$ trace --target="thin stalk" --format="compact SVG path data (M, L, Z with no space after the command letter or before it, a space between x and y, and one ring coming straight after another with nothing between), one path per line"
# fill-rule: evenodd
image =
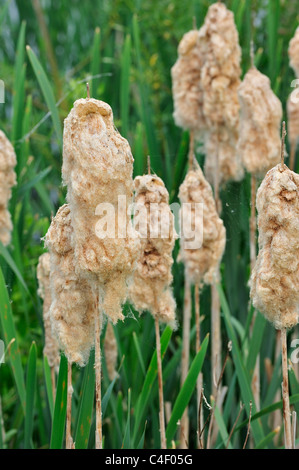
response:
M202 391L203 377L201 372L198 377L197 382L197 411L198 409L197 418L197 429L198 443L197 441L198 448L201 448L201 445L199 437L200 433L200 429L202 428L203 422L203 411L201 407L200 407ZM196 355L200 349L200 302L199 285L195 285L195 313L196 335Z
M69 360L68 362L68 366L67 387L67 404L66 425L66 449L72 449L74 448L74 444L71 433L71 428L72 406L72 396L73 392L72 381L72 364Z
M181 373L181 384L182 386L188 374L189 366L190 335L191 309L191 287L186 271L185 273L184 298L183 325L183 341L182 350ZM180 434L180 448L187 448L186 443L187 436L189 435L189 429L188 408L186 408L183 414L181 419Z
M294 170L295 164L296 146L296 141L292 141L290 147L290 154L289 167L293 172Z
M164 407L163 383L162 367L161 352L160 334L159 325L159 321L158 317L155 317L155 325L156 341L157 357L158 375L159 397L159 415L160 431L161 449L167 449L166 442L165 424Z
M283 412L284 427L285 443L285 449L292 449L292 438L291 419L290 406L289 393L288 370L287 347L287 332L286 328L281 328L281 339L282 361L282 374L283 378L282 385Z
M256 190L257 186L256 179L255 175L251 174L251 202L250 225L250 264L251 272L252 274L256 261ZM252 387L252 391L256 405L258 411L260 408L260 356L258 355L256 359L255 367L253 373L251 385ZM253 318L251 326L251 331L252 331L256 316L256 311L254 311Z
M96 316L95 314L95 369L96 391L96 419L95 442L95 449L102 449L102 418L101 395L101 348L100 343L101 321L101 315L100 310Z

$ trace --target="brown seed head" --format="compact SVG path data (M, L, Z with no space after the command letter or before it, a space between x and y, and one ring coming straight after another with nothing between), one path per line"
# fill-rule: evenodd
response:
M98 297L94 287L86 278L80 277L75 269L76 261L72 245L73 229L71 223L71 215L69 205L65 204L58 211L56 215L53 219L45 238L46 245L50 254L50 281L52 301L49 315L52 325L52 330L57 338L61 348L70 362L74 362L81 366L85 365L88 359L90 350L94 342L94 316L97 312Z
M16 183L16 175L14 169L16 165L16 157L14 149L12 145L4 133L0 129L0 239L3 244L6 245L10 244L12 227L11 216L8 210L8 204L11 197L11 189Z
M251 279L251 298L254 306L272 322L277 329L290 328L298 323L299 309L299 185L299 176L284 165L279 164L267 173L257 193L258 226L259 230L259 252L254 270Z
M226 239L226 232L222 221L218 215L211 187L205 178L199 165L196 170L189 171L180 187L179 194L180 203L184 210L181 213L182 220L181 222L182 232L180 241L181 247L178 259L184 263L187 275L191 283L200 285L205 284L211 284L215 279L225 247ZM186 249L186 242L191 242L184 234L184 217L188 217L191 222L194 229L198 231L202 230L202 244L199 248L193 249ZM203 218L199 217L195 210L195 204L202 204L203 210Z
M169 196L162 180L154 174L135 177L135 202L136 206L135 225L140 234L141 248L136 270L129 291L130 299L139 313L148 309L154 317L158 317L160 321L165 322L175 328L175 303L170 286L172 281L172 275L171 270L173 262L172 253L177 235L174 226L174 218L168 203Z
M239 88L239 96L241 108L240 129L237 151L241 156L244 165L247 171L257 176L264 176L266 172L278 163L280 159L280 127L282 116L282 107L281 103L272 90L269 78L261 73L253 66L246 74Z

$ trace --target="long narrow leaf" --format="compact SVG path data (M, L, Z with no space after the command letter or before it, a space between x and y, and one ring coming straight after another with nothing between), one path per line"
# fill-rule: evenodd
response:
M35 342L33 342L30 349L29 354L27 371L26 388L26 403L25 426L25 448L27 449L32 448L32 434L33 428L34 408L36 385L36 369L37 351Z
M62 354L60 361L60 365L58 379L55 402L54 413L52 427L50 446L51 449L61 449L63 444L67 406L67 378L68 362L66 357Z
M54 128L57 136L58 142L61 147L62 143L62 129L58 111L56 104L54 95L52 87L46 74L41 64L32 49L27 45L27 53L33 69L42 91L46 102L52 117Z
M173 409L166 431L166 437L169 445L171 440L172 440L177 429L177 423L181 418L189 402L197 383L197 379L202 367L206 353L209 340L209 335L207 335L203 342L199 351L195 357L190 367L190 369L183 385L175 402Z

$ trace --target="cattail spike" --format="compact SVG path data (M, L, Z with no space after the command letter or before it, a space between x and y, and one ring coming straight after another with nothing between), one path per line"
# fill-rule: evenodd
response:
M90 87L88 82L86 83L87 93L87 99L90 99Z
M282 126L282 130L281 147L281 167L283 170L284 166L284 161L285 143L285 138L286 134L285 121L283 121Z

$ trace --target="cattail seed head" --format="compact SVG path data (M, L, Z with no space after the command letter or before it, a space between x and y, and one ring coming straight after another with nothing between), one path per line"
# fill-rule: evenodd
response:
M251 297L254 307L264 314L268 320L272 322L277 329L290 328L298 323L299 309L299 185L299 176L280 163L268 172L258 190L257 195L258 224L259 232L259 252L251 279Z
M132 190L133 184L132 176L133 166L133 159L128 142L115 129L111 107L107 103L90 98L77 100L64 123L64 138L62 174L64 183L68 186L67 199L70 205L73 231L73 243L76 262L75 267L77 273L96 283L103 299L102 307L107 316L115 323L119 319L123 319L121 304L126 300L128 283L133 271L138 251L138 240L132 226L129 214L126 210L120 225L118 221L119 205L119 197L124 197L127 208L131 204L133 194ZM112 212L108 211L108 215L115 225L114 235L103 238L97 235L97 225L99 221L98 208L107 203ZM124 235L118 236L119 230L126 231Z
M290 64L294 71L298 79L299 77L299 26L298 26L292 39L290 40L288 52L290 61Z
M174 226L174 218L168 203L169 195L162 180L157 175L145 175L135 177L135 200L137 215L135 215L135 225L141 236L140 240L141 244L139 257L136 270L133 277L133 281L129 289L130 299L139 312L148 310L151 314L162 322L168 323L171 327L175 328L175 310L176 306L170 286L172 281L172 275L171 270L173 262L172 253L177 235Z
M14 149L12 145L4 133L0 129L0 239L4 246L10 244L12 227L11 216L8 210L8 203L11 197L11 189L16 183L16 175L14 169L16 165L16 157Z
M198 136L206 126L203 111L203 98L200 83L201 69L204 62L204 54L200 47L198 40L198 30L191 30L184 35L178 47L178 58L171 70L172 82L172 88L174 104L174 118L176 125L184 129L195 131Z
M181 205L184 208L189 206L190 210L181 212L182 221L181 222L182 228L184 228L184 217L188 216L194 229L198 231L202 230L202 243L200 247L195 249L186 249L185 245L189 240L184 235L183 229L180 240L181 244L180 252L178 260L182 261L185 265L186 273L191 283L195 285L210 284L214 281L217 274L220 262L225 248L226 238L226 232L222 221L218 215L215 202L210 184L206 180L200 167L197 164L197 168L188 172L179 190L179 197ZM196 215L195 208L195 204L202 204L203 210L203 219Z
M58 211L56 215L53 219L45 238L46 245L50 254L50 281L52 301L50 312L50 317L52 325L52 329L58 340L60 347L64 352L70 363L76 363L81 366L85 365L88 359L90 350L94 342L94 317L97 312L97 303L98 305L97 293L91 283L85 278L77 274L76 269L76 261L72 244L73 230L71 222L71 214L69 205L65 204Z
M238 139L239 111L238 88L240 84L241 66L240 68L241 51L237 29L234 22L234 15L222 2L216 2L209 7L203 26L199 29L199 42L205 53L205 60L201 72L201 88L203 92L203 111L207 125L207 132L205 132L204 141L206 157L204 172L209 182L213 183L215 171L219 168L219 183L229 180L240 181L243 176L243 169L241 161L236 151L236 144Z
M299 136L299 89L296 87L290 95L287 102L288 127L288 139L290 143L295 144L297 143Z
M52 329L50 317L50 309L52 301L50 283L50 253L44 253L39 257L39 261L37 266L38 294L43 301L43 315L45 338L45 343L43 353L47 357L49 366L52 367L58 367L60 359L59 351L59 347L56 339L52 333Z
M280 126L282 118L282 106L280 101L271 89L270 81L268 77L261 73L253 66L246 74L239 88L239 96L241 108L240 127L239 139L237 148L237 152L241 155L243 163L247 171L257 176L264 176L266 172L280 162Z

